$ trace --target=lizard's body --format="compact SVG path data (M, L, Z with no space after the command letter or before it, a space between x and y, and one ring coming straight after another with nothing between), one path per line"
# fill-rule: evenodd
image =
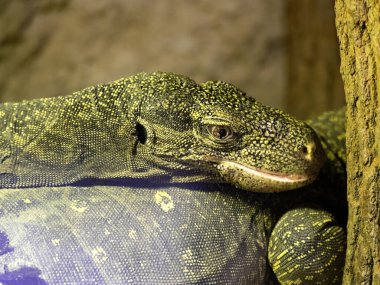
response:
M326 200L326 209L331 211L328 202L334 203L344 189L336 180L345 175L328 165L337 161L328 154L328 162L321 174L325 175L309 186L291 192L275 194L248 193L218 182L227 181L252 191L277 191L286 189L281 183L292 189L294 185L282 177L285 173L291 178L298 175L314 175L321 164L318 143L308 127L281 113L245 99L239 99L243 94L223 83L207 83L200 86L182 76L155 74L154 84L147 84L146 80L152 80L152 75L142 75L112 84L89 88L74 96L3 105L0 109L4 124L1 129L0 150L2 156L0 206L2 213L0 217L0 260L4 265L4 272L0 276L0 281L5 283L15 279L42 284L261 284L274 280L267 261L268 245L272 249L268 255L279 280L293 280L297 267L290 270L298 262L282 263L287 256L283 249L276 248L276 238L282 238L282 234L271 235L277 221L292 208L298 208L296 215L303 215L309 223L308 213L318 219L314 227L334 224L319 207L325 206L318 202ZM313 278L332 282L335 269L338 282L344 249L341 237L343 233L339 228L332 233L333 247L322 254L335 265L317 262L323 272ZM231 140L221 142L210 139L210 134L203 135L203 126L226 126L234 117L234 109L242 114L240 126L228 125L239 135L239 142L246 142L241 152ZM258 158L245 160L242 167L219 161L224 157L234 162L239 161L242 153L253 153L252 145L261 146L263 151ZM203 100L214 103L209 111L191 106ZM219 107L225 103L223 91L233 93L230 105L225 111ZM337 193L324 197L327 175L333 179L328 186ZM210 94L187 104L192 93ZM241 172L250 167L254 169L253 178ZM133 96L140 93L150 95L135 101ZM263 128L252 123L265 121L269 123ZM295 274L304 281L310 278L301 274ZM283 158L287 159L287 165L280 166ZM243 176L243 182L236 178L236 173ZM240 133L250 126L250 133ZM121 101L120 93L129 96ZM340 125L338 132L344 132L344 126ZM257 140L260 130L263 141ZM207 164L202 163L202 158L209 159ZM317 258L323 246L317 249ZM211 148L214 152L204 156ZM274 165L267 165L271 158ZM322 128L319 134L327 133ZM325 220L318 220L323 215Z

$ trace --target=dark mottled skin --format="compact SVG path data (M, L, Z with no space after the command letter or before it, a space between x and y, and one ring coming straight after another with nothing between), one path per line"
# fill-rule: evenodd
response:
M276 284L278 280L284 284L340 284L345 246L345 236L342 226L345 222L344 145L343 112L331 113L309 123L317 132L327 155L327 160L314 183L296 190L273 194L248 192L220 182L225 181L256 191L274 192L294 188L295 183L282 186L261 177L248 178L239 170L244 182L229 174L237 171L214 165L219 160L240 160L256 169L289 175L315 175L323 161L321 146L314 132L304 124L279 111L263 106L228 83L210 82L199 85L185 77L173 74L156 73L138 75L111 83L88 88L71 96L0 105L2 120L0 143L1 160L0 173L0 265L0 281L6 284L209 284ZM215 139L208 130L214 127L227 126L234 135Z

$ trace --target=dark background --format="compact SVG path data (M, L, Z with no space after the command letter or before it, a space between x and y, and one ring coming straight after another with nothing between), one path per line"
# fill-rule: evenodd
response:
M223 80L233 83L263 103L283 109L300 118L308 118L327 110L336 108L344 104L343 88L339 73L338 43L335 29L333 0L240 0L236 1L224 0L215 1L205 0L180 1L176 0L155 1L147 0L11 0L0 0L0 101L19 101L26 98L35 98L65 95L93 84L110 81L142 71L171 71L187 75L199 82L210 80Z

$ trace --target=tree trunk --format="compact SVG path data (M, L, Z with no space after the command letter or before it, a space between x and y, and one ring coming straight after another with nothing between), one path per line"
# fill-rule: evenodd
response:
M341 73L343 78L347 104L347 157L349 214L348 229L348 244L344 277L344 284L380 284L380 156L380 113L379 108L380 76L380 2L376 0L336 0L336 25L340 43L341 65Z

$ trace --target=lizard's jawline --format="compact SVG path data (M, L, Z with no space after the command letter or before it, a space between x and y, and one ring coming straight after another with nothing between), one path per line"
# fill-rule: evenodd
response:
M310 181L311 177L309 176L303 175L287 174L267 171L259 170L256 169L251 167L248 167L239 163L232 161L219 161L218 163L219 167L222 166L229 169L240 170L249 175L250 175L263 178L272 181L280 183L289 183L293 184L293 183L297 184L302 183L309 181Z

